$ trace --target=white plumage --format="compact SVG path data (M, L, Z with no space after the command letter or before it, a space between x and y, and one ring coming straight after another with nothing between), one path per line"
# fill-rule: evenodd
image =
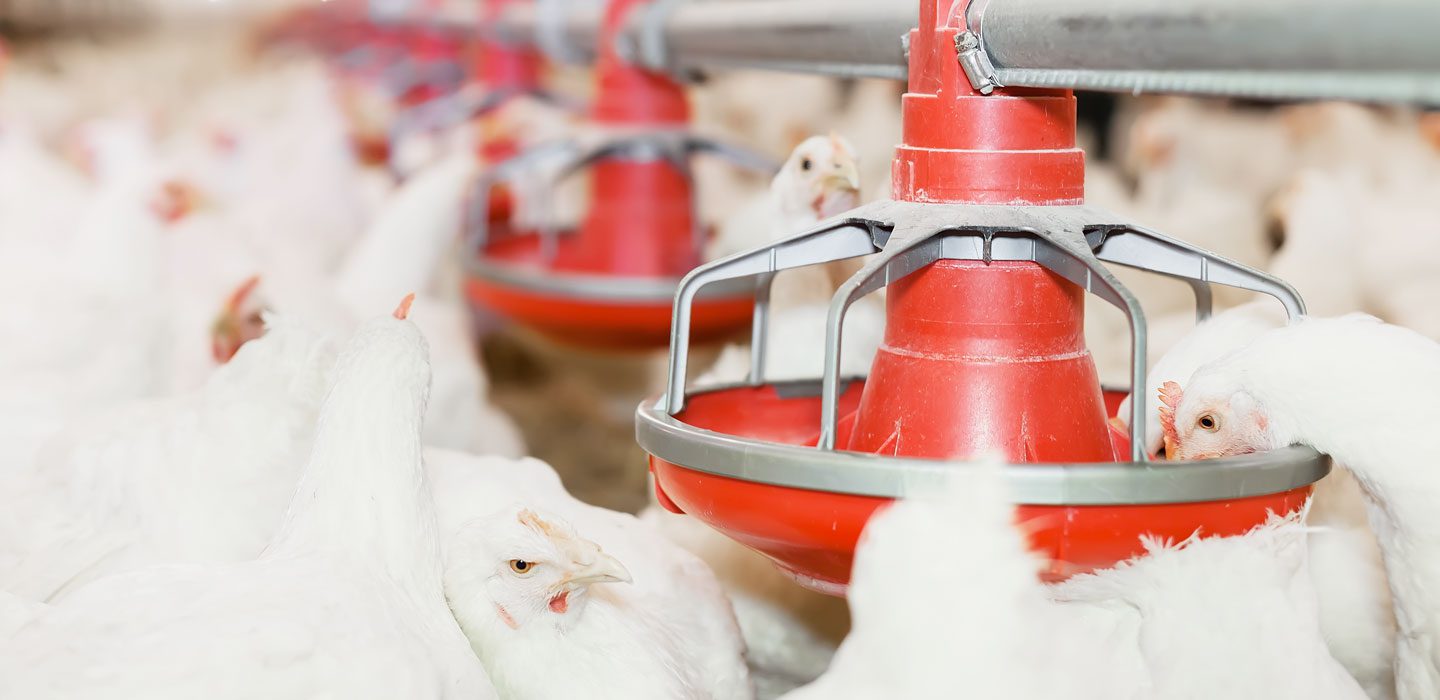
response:
M566 493L551 468L535 459L510 460L431 450L426 459L439 505L441 530L451 535L447 548L446 585L452 608L503 695L528 698L615 698L740 699L754 696L743 658L744 646L724 592L705 564L632 516L585 505ZM531 566L522 574L510 569L510 563L518 558Z
M194 394L122 405L71 426L46 448L34 468L6 475L0 502L0 588L36 600L53 600L103 575L161 563L242 561L257 556L276 532L311 443L317 415L336 353L329 340L293 323L273 318L269 334L251 343Z
M822 220L851 209L858 203L859 173L854 150L845 139L833 135L810 137L797 146L775 177L768 192L726 220L720 232L707 251L707 257L718 258L759 247L810 230ZM841 281L834 278L846 269L844 264L830 264L783 271L776 276L771 287L771 311L766 348L765 378L773 380L819 377L823 368L825 330L831 296ZM842 375L852 376L867 374L884 330L883 293L864 297L848 310L842 345ZM749 348L729 345L698 384L739 382L749 370Z
M1349 467L1367 498L1370 523L1378 539L1389 581L1398 627L1395 668L1396 693L1403 700L1434 697L1440 690L1440 619L1435 618L1436 553L1440 537L1430 508L1440 489L1426 470L1416 468L1412 446L1417 435L1426 435L1440 417L1440 399L1426 388L1440 385L1440 345L1415 333L1359 314L1335 319L1312 319L1267 333L1243 349L1198 370L1185 385L1173 417L1177 458L1194 458L1276 448L1295 443L1309 444ZM1197 428L1200 418L1208 416L1215 429Z
M509 456L525 454L524 444L514 423L486 400L488 382L475 349L468 308L460 298L459 289L434 289L435 280L447 256L452 260L460 225L462 197L478 172L479 164L472 154L459 154L422 171L399 189L340 268L333 281L283 274L263 277L258 296L282 312L328 332L347 332L366 309L412 291L418 291L415 319L431 344L437 386L425 426L427 444ZM237 346L244 338L229 340Z
M871 521L862 537L849 594L856 625L824 677L789 698L950 697L1029 698L1210 698L1215 697L1364 698L1361 689L1330 656L1320 636L1305 566L1304 528L1296 520L1275 518L1242 537L1195 539L1177 545L1150 541L1147 556L1046 589L1037 579L1039 562L1025 551L1025 538L1012 523L1013 513L998 464L980 464L957 471L942 495L899 502Z
M1318 485L1308 523L1319 527L1308 540L1312 578L1319 604L1321 630L1335 657L1359 680L1372 698L1394 697L1392 674L1389 670L1394 648L1395 626L1376 539L1367 524L1357 485L1344 466L1337 463L1332 476ZM1157 396L1162 385L1184 383L1201 367L1242 348L1282 324L1283 312L1275 301L1262 299L1225 311L1200 324L1154 365L1146 381L1147 419L1145 441L1148 452L1156 453L1164 443L1164 425ZM1119 418L1128 424L1131 396L1121 404Z
M154 172L142 133L127 127L99 144L98 158L109 161L115 153L115 166L84 206L73 231L56 233L44 241L16 242L0 255L0 292L17 301L0 312L0 373L7 377L0 391L0 414L7 417L3 450L10 465L26 465L42 440L81 411L158 394L165 386L160 364L164 359L166 288L161 273L163 224L152 210L147 196Z
M337 379L323 406L315 446L281 530L259 560L239 564L158 566L115 576L90 584L29 622L0 648L0 694L11 697L300 698L334 695L350 698L483 698L496 696L444 603L434 512L422 469L420 427L429 380L424 340L412 323L381 318L365 324L347 346L337 368Z
M1026 552L1022 535L1011 525L1013 513L995 463L956 473L951 485L935 497L906 499L888 508L869 521L859 543L848 594L854 624L826 673L815 682L784 697L788 700L842 700L883 697L936 699L968 697L1023 700L1052 697L1126 697L1120 694L1103 696L1092 674L1082 683L1070 673L1077 666L1059 663L1053 653L1064 644L1052 642L1065 630L1053 629L1053 636L1040 634L1052 614L1036 577L1038 562ZM1073 648L1077 657L1094 655L1094 643Z

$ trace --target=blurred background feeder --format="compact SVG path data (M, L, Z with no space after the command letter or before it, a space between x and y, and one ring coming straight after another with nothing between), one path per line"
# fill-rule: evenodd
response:
M553 167L554 185L582 169L592 169L590 205L577 230L520 230L490 217L471 216L468 294L476 303L561 342L590 348L639 349L664 347L669 341L670 302L679 278L699 264L707 233L696 218L690 160L695 154L714 154L747 168L770 172L775 166L762 157L688 132L689 107L682 86L665 76L634 67L616 53L612 39L629 14L646 11L646 3L614 0L606 7L596 73L597 96L590 112L596 139L571 139L537 146L491 168L476 189L483 193L540 166ZM747 327L751 316L750 294L748 288L717 289L696 305L695 335L698 341L719 340ZM494 201L488 193L475 201Z

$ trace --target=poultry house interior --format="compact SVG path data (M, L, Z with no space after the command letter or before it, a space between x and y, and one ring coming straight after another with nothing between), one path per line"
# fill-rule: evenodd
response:
M1440 486L1413 447L1440 416L1440 5L1398 0L1365 10L1337 2L806 0L0 0L0 283L10 301L0 312L0 698L448 698L484 699L1255 698L1418 700L1440 699L1440 523L1428 530Z

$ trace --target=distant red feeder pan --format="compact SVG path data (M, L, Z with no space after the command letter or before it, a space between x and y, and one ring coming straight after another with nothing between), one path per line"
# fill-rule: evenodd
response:
M659 502L669 510L694 516L722 533L766 555L803 586L828 594L843 595L849 580L854 549L868 518L895 498L935 492L951 470L967 468L964 462L891 457L814 447L821 418L820 383L815 381L701 390L690 394L685 409L671 417L654 401L641 406L637 415L637 440L648 453ZM1198 531L1208 535L1240 535L1265 520L1270 512L1285 513L1301 508L1314 484L1331 470L1328 458L1308 448L1292 447L1267 453L1195 463L1129 463L1021 464L1006 467L1019 505L1017 520L1029 524L1033 549L1050 560L1043 577L1053 582L1143 554L1142 535L1182 540ZM843 415L854 412L859 404L864 382L850 381L837 402ZM1124 392L1107 392L1106 404L1117 405ZM848 421L840 421L842 445Z
M667 347L670 341L672 303L679 278L613 276L596 271L574 234L560 234L553 239L554 252L546 251L548 245L540 235L500 235L471 263L466 288L472 302L567 345L607 350L643 350ZM691 341L701 343L723 340L749 327L753 310L753 296L748 287L738 293L716 293L696 300Z

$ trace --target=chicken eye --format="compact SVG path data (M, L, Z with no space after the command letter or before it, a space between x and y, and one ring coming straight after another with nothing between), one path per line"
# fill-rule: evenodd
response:
M1201 429L1212 432L1216 431L1220 426L1220 421L1218 417L1212 414L1203 414L1197 420L1197 424Z
M509 566L514 573L521 575L527 575L533 572L536 566L535 563L519 559L513 559L509 561Z
M808 158L804 158L801 163L801 169L804 171L808 171L812 169L813 165L812 161Z

